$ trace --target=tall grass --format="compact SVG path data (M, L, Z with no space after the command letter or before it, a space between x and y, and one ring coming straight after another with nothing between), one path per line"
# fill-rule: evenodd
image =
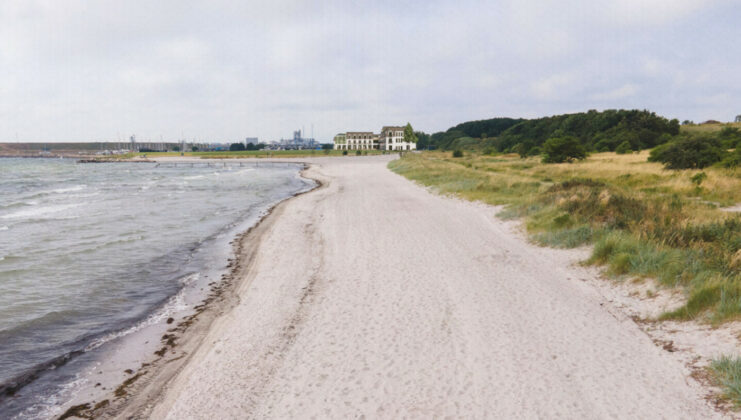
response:
M606 153L593 155L584 162L569 164L542 164L535 158L524 159L514 156L469 155L454 159L448 154L434 153L413 154L389 163L391 169L422 184L434 187L443 194L454 194L466 199L507 206L499 217L522 217L533 240L542 245L567 248L590 244L594 245L591 263L605 265L612 276L652 277L667 287L680 287L686 289L688 300L685 306L662 317L680 319L701 318L715 323L741 316L741 215L719 211L717 207L741 202L741 174L735 170L707 169L700 188L693 180L699 171L666 171L658 164L646 162L646 153L621 155Z
M718 383L724 388L724 393L725 397L732 401L737 406L741 406L741 358L735 357L723 356L718 359L712 361L710 365L710 369Z

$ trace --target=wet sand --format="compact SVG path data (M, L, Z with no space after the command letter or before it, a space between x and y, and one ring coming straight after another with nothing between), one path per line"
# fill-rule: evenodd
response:
M608 311L604 298L586 280L593 280L594 272L573 264L586 256L584 250L566 251L535 247L524 240L515 223L496 219L494 207L437 196L386 169L390 156L315 159L305 175L323 182L322 188L284 202L251 234L248 249L242 249L234 290L201 338L182 348L184 362L166 375L158 374L143 387L117 416L154 419L411 417L500 418L711 418L720 417L703 397L703 390L687 368L655 344L631 319Z

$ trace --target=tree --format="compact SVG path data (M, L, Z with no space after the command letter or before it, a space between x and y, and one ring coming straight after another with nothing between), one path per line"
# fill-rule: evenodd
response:
M245 145L242 143L232 143L230 146L229 150L232 151L244 151L245 149Z
M197 152L199 150L197 146L192 146L191 148L192 152Z
M417 143L418 139L410 123L407 123L406 127L405 127L403 136L404 142L413 143Z
M626 154L631 152L632 151L631 144L627 141L625 141L616 147L615 152L618 154Z
M721 161L729 153L721 147L721 142L717 137L701 136L695 137L685 137L673 142L657 147L651 151L648 160L652 162L660 162L664 164L667 169L702 169Z
M587 154L585 147L580 143L578 139L572 136L567 136L563 137L554 137L547 140L543 145L542 149L543 157L542 159L543 163L554 163L571 162L574 160L581 160L586 158Z

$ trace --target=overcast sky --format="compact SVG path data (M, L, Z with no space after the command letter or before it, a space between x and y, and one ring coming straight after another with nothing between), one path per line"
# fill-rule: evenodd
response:
M134 132L141 139L176 139L235 140L256 136L265 141L291 136L292 130L302 128L323 142L342 131L379 131L382 125L412 123L415 129L433 133L464 121L502 116L533 117L606 108L647 108L670 118L729 121L741 112L741 3L733 0L552 0L449 1L174 1L2 0L0 4L0 141L84 141L125 139Z

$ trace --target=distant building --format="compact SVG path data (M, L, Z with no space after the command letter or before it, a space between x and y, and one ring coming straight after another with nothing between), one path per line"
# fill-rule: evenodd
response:
M315 148L318 144L314 138L306 138L302 136L302 130L297 130L293 132L293 139L281 139L278 147L281 149L308 149Z
M258 137L249 137L245 138L245 146L250 143L251 143L255 145L259 144Z
M347 150L371 150L377 148L377 142L378 136L371 132L346 132L346 140Z
M404 142L404 131L405 127L401 126L386 126L382 128L379 140L379 150L396 151L403 151L416 150L416 143L412 142Z
M338 133L334 138L334 149L339 150L345 150L346 148L346 134L344 133Z
M334 149L339 150L368 150L403 151L416 150L416 143L404 141L404 126L384 126L379 135L372 132L350 132L337 134L334 138Z

